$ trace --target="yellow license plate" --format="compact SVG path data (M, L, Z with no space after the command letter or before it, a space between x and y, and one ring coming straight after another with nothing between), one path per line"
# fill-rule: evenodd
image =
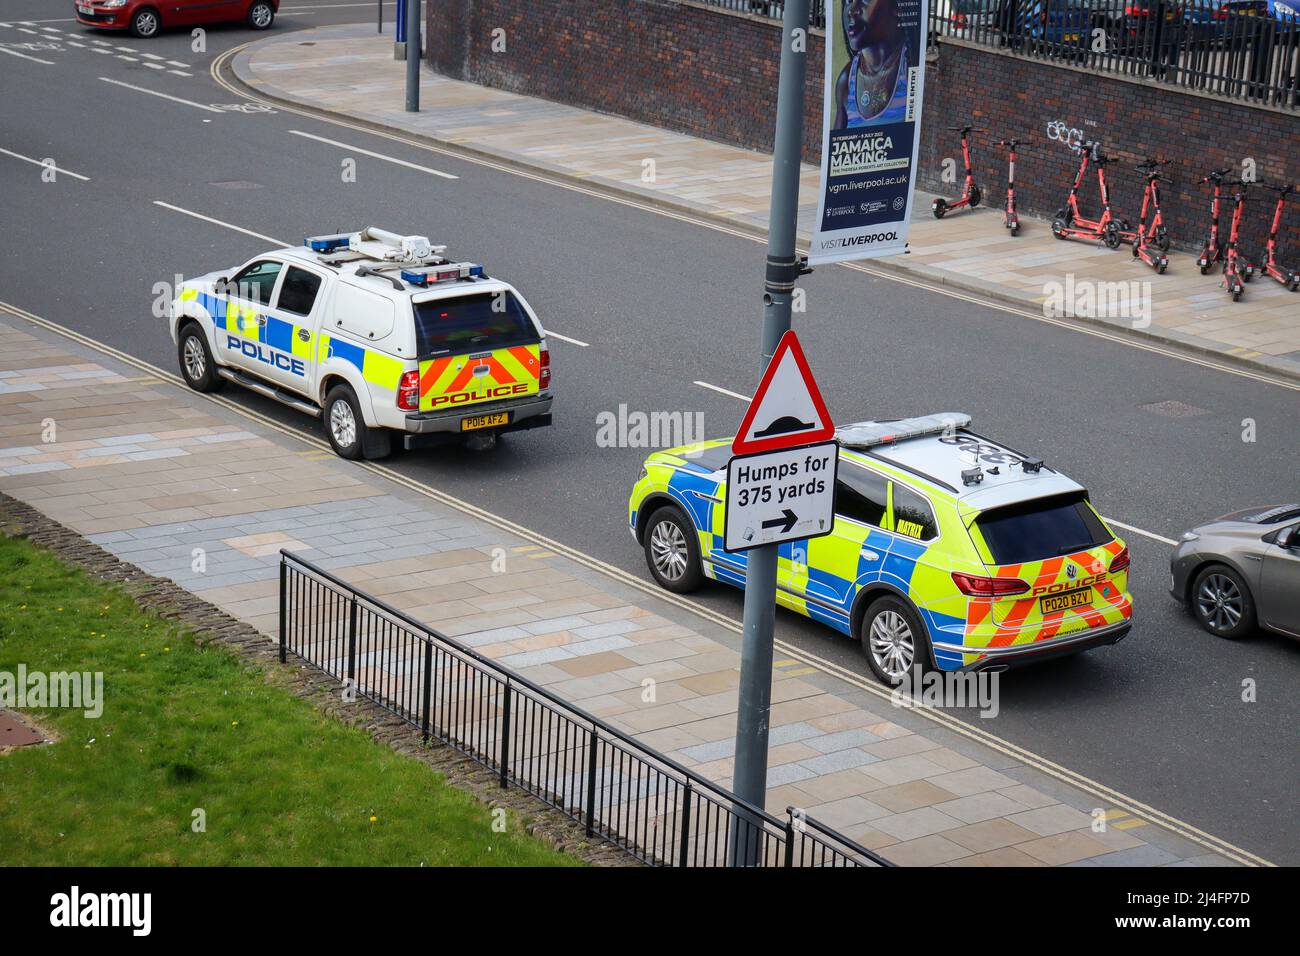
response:
M461 431L467 431L508 424L509 418L509 412L497 413L461 419Z
M1047 614L1082 607L1090 606L1092 602L1091 587L1062 592L1058 594L1043 596L1040 600L1040 606L1043 614Z

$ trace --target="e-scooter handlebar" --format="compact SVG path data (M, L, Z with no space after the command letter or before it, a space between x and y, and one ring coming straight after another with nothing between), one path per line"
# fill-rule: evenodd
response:
M1231 170L1231 167L1213 171L1197 182L1203 184L1215 181L1223 181L1223 177Z

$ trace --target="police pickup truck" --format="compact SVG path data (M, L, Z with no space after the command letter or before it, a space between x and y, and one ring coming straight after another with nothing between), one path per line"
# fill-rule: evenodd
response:
M282 248L256 257L236 269L210 273L182 283L170 311L170 326L184 379L196 391L215 391L230 381L324 420L330 444L344 459L379 458L388 454L395 434L407 449L459 438L489 436L551 424L551 368L544 330L533 310L513 286L485 275L481 265L450 260L424 236L404 236L371 227L356 232L307 238L302 248Z

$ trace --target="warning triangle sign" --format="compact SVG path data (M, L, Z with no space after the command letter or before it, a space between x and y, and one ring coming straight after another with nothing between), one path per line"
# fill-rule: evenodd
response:
M748 454L794 447L830 439L834 433L834 426L795 333L791 330L784 334L765 372L732 445L734 454Z

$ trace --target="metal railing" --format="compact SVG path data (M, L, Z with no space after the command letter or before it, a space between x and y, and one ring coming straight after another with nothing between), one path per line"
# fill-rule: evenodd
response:
M1239 100L1295 109L1300 108L1300 0L1151 0L929 0L929 35L946 36L1047 61L1073 64L1097 72L1145 78ZM779 20L784 12L783 0L694 0L705 5ZM825 27L823 0L811 0L810 26Z
M283 664L291 653L335 678L359 698L369 700L421 731L425 740L436 737L498 774L501 787L515 785L583 824L588 836L598 836L646 863L659 866L893 866L885 859L791 807L783 819L744 802L723 788L528 680L287 551L281 551L279 596L280 659Z
M1148 78L1178 87L1287 108L1300 108L1300 17L1277 8L1271 13L1268 0L933 0L930 12L930 34L950 37L1047 61L1069 64L1103 73Z

